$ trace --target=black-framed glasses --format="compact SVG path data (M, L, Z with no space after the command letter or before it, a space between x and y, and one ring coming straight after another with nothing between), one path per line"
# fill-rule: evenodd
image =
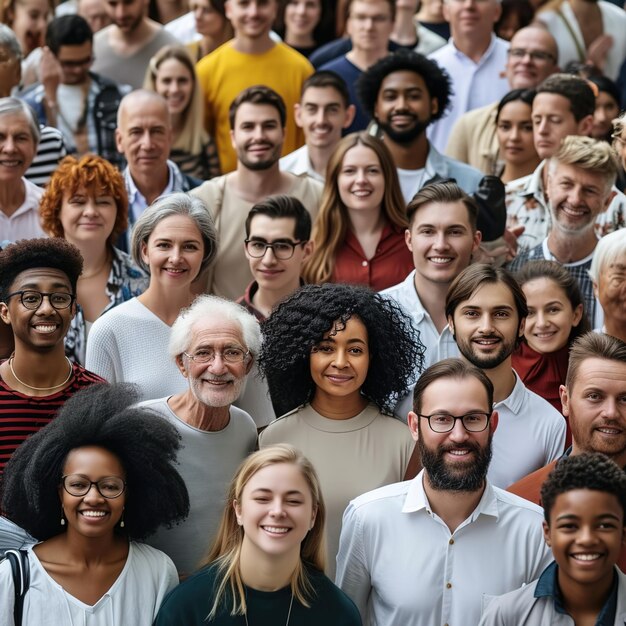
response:
M85 496L90 491L91 487L95 485L98 492L102 497L109 499L114 499L120 497L124 492L126 487L126 483L122 478L114 476L103 478L97 481L90 481L86 476L76 474L66 475L62 477L62 485L65 491L71 495L77 497Z
M88 65L91 65L95 59L94 55L86 58L77 60L59 60L59 64L65 69L71 70L72 69L79 69Z
M19 294L21 303L24 307L30 310L35 310L39 308L43 301L44 297L47 297L52 307L58 310L69 308L76 298L75 294L71 294L66 292L41 292L33 290L22 290L8 294L7 299Z
M482 432L488 427L491 415L491 413L483 412L470 412L460 416L456 416L443 412L430 415L418 414L418 417L427 419L431 430L437 433L445 433L453 430L457 420L461 420L464 427L468 432Z
M221 351L214 350L213 348L204 348L197 350L193 355L186 352L182 353L196 363L203 364L212 362L218 354L226 362L232 364L237 364L242 362L247 358L251 351L235 347L229 347L231 348L226 348Z
M287 260L292 257L296 246L306 243L305 241L293 241L285 240L269 243L263 240L257 239L245 239L246 250L251 257L256 258L262 258L265 254L268 248L271 248L275 257L280 260Z
M543 51L537 50L529 50L522 48L512 48L508 50L509 56L519 59L523 59L527 54L534 62L546 62L551 60L556 61L555 57L551 53Z

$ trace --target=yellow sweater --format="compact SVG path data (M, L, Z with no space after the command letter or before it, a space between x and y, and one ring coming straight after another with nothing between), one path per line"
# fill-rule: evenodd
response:
M250 86L262 84L274 89L284 99L287 112L286 134L282 155L288 154L303 145L304 137L301 129L296 126L294 116L294 105L300 101L302 83L314 72L313 68L306 58L285 44L277 43L267 52L260 54L242 53L234 49L232 40L224 44L198 62L196 66L198 81L206 99L205 104L205 122L207 131L216 141L222 174L235 170L237 158L231 144L229 118L228 114L230 105L240 91Z

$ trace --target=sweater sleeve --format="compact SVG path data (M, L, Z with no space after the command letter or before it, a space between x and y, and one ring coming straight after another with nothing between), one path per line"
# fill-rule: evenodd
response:
M122 365L115 331L112 322L117 317L110 314L101 317L95 321L89 334L86 353L86 368L102 377L109 383L124 382Z

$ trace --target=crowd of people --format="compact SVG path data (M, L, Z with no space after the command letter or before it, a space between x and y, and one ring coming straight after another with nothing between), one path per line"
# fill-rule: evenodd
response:
M626 622L626 33L626 8L615 0L55 0L1 0L0 22L0 626L80 624L87 626L265 625L332 626L624 626Z

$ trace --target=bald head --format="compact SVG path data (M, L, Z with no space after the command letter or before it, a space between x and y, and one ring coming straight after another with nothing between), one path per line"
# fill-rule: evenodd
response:
M531 25L516 32L511 41L506 70L506 75L511 89L525 89L534 88L546 78L558 70L558 47L555 39L545 28L535 25Z
M122 126L129 113L133 113L137 111L141 111L143 107L147 106L154 109L155 112L160 109L162 114L167 120L167 124L171 126L170 114L165 99L157 93L143 89L137 89L126 95L121 101L118 109L117 120L118 127Z

